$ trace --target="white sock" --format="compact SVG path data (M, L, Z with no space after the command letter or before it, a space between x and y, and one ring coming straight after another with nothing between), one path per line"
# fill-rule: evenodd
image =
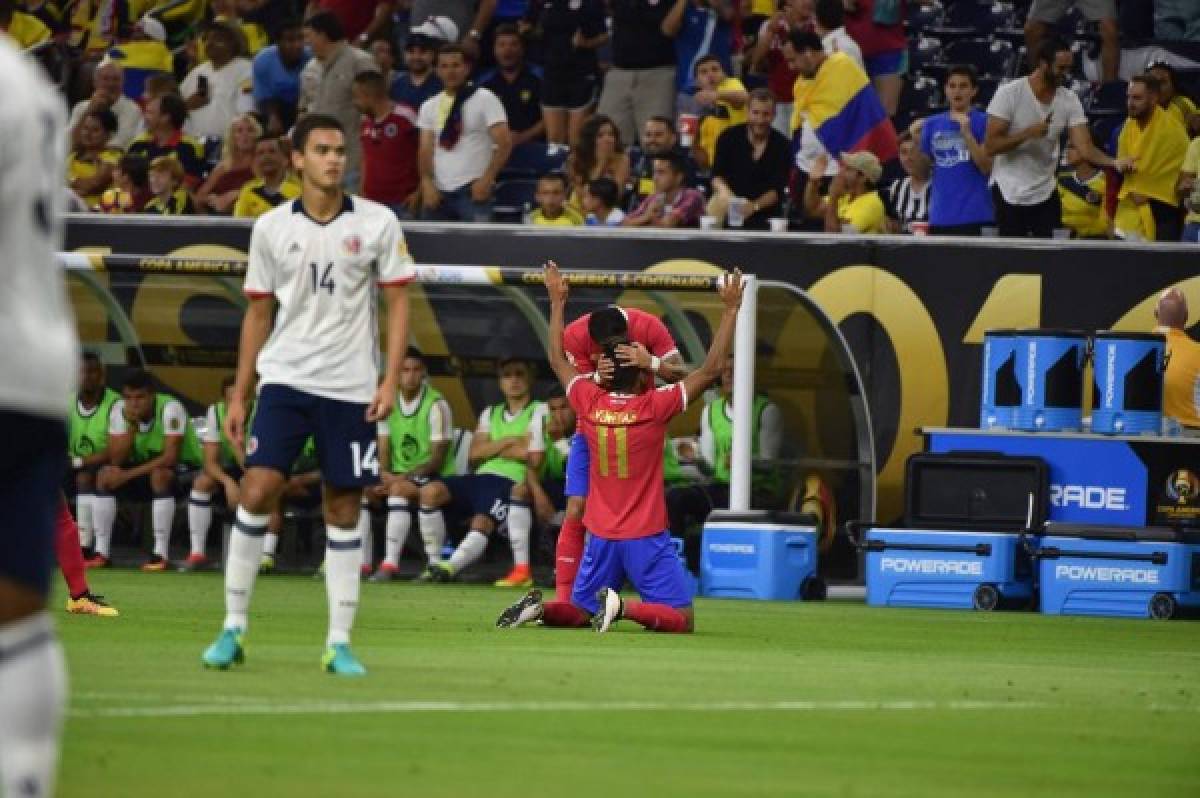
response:
M76 510L76 521L79 535L80 543L83 548L92 548L94 541L93 506L94 494L81 492L77 495Z
M509 536L514 558L514 564L518 566L528 566L530 561L530 543L532 524L532 513L529 505L519 501L510 501L507 523Z
M175 500L173 496L155 497L152 502L152 523L154 542L154 554L168 559L169 542L175 511Z
M326 525L327 544L325 556L325 578L329 608L329 628L326 645L349 643L350 635L358 605L360 582L359 570L362 556L360 551L362 543L359 530L354 528L342 528Z
M480 559L486 550L488 539L487 535L475 529L471 529L449 559L448 564L452 572L456 574Z
M223 628L246 630L248 626L248 610L262 555L266 527L270 516L266 514L256 515L239 506L236 513L236 519L230 535L229 548L225 569L226 616Z
M373 540L370 508L364 503L360 509L356 530L361 541L361 565L369 567L373 564Z
M385 563L397 568L411 525L410 505L406 499L396 497L392 497L387 500L388 511L386 527L385 554Z
M117 513L117 505L115 497L110 495L95 495L92 500L95 547L96 552L106 557L110 557L111 542L113 529Z
M191 554L204 554L206 550L206 543L213 516L211 501L212 494L193 490L190 495L188 506L188 518L191 546Z
M8 796L49 796L54 794L60 726L67 696L67 675L61 647L55 635L49 614L43 611L34 615L0 627L0 729L0 794Z
M440 563L442 559L442 549L446 536L446 531L444 518L440 509L421 507L419 514L419 525L429 564Z
M267 532L264 537L263 555L274 557L277 547L279 539L279 534L272 532Z

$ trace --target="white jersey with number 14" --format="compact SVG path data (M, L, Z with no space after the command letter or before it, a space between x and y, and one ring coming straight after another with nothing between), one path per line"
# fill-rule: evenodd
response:
M377 387L379 358L376 285L404 285L415 277L414 265L395 214L385 206L357 196L346 196L338 216L323 225L307 215L299 199L282 205L258 218L253 228L244 291L251 298L273 296L279 304L274 327L257 360L260 385L280 384L317 396L348 402L370 403Z

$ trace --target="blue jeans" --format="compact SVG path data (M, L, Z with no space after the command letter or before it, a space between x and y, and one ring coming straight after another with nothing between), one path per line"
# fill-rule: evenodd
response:
M471 185L468 184L451 192L441 192L442 202L437 208L422 210L422 218L426 220L443 221L457 221L477 223L490 222L492 215L492 200L481 203L475 202L471 195Z
M1182 242L1200 243L1200 222L1189 222L1184 227L1182 238Z

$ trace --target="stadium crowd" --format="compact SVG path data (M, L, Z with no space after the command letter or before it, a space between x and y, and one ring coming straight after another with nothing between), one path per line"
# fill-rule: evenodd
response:
M402 218L570 225L783 229L852 233L916 233L1198 241L1200 237L1200 117L1186 85L1197 73L1200 8L1180 0L1017 0L1016 4L948 0L226 0L0 0L0 28L50 66L72 105L69 180L80 210L254 216L297 193L284 134L303 113L330 113L350 129L347 188L389 205Z

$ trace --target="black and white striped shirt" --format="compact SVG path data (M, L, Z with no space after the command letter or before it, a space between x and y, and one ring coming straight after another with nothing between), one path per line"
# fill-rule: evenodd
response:
M929 193L931 181L927 181L921 190L917 191L913 188L911 176L892 182L882 193L888 216L900 222L903 232L907 233L911 232L911 223L915 221L927 222L929 217Z

